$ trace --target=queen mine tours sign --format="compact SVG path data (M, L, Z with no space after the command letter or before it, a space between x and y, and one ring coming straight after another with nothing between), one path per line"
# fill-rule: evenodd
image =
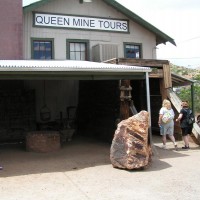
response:
M80 16L62 15L55 14L39 13L34 13L34 25L36 26L60 28L82 29L86 29L104 31L109 31L120 32L129 33L128 20L116 19L99 18L93 17Z

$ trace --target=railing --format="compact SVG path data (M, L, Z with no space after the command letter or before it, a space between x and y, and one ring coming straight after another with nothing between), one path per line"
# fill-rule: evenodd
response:
M194 123L193 127L193 131L192 131L196 139L200 142L200 128L198 124L196 123Z
M180 99L172 89L173 88L169 88L167 92L168 96L169 99L174 106L179 113L181 109L181 100Z
M172 89L170 88L167 93L168 93L168 98L169 98L171 102L179 113L181 109L181 101L180 99ZM193 128L192 132L197 140L200 141L200 129L199 125L195 122L193 126Z

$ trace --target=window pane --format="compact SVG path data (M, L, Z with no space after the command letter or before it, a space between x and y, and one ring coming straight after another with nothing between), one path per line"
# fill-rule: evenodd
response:
M39 51L34 51L34 56L33 54L34 58L35 59L39 59Z
M39 51L39 43L38 42L34 42L33 47L34 45L33 49L34 47L34 51Z
M75 53L74 52L70 52L70 60L76 60L75 57Z
M43 45L40 46L40 60L41 59L45 59L45 52L43 51L41 51L42 48L43 50Z
M75 51L74 44L75 43L70 43L70 51Z
M140 58L141 57L140 52L140 45L133 45L127 44L129 45L125 45L125 57L128 58Z
M85 52L81 52L81 60L85 60L86 59Z
M51 59L51 52L50 51L46 51L46 56L45 54L46 59Z
M46 52L47 51L51 51L51 44L49 43L45 43Z
M41 42L40 45L40 51L45 51L45 46L43 42Z
M79 51L79 53L81 49L80 48L80 44L79 43L75 43L75 51Z
M80 52L76 52L76 60L81 60Z
M52 42L50 41L33 41L33 59L52 59Z
M136 54L136 58L140 58L139 53L140 52L136 52L135 56Z
M138 50L139 50L139 46L135 46L135 49Z
M85 51L85 44L83 42L81 45L81 51Z
M86 53L87 49L86 47L86 43L78 42L77 43L71 42L69 45L70 51L69 49L70 53L70 59L73 60L86 60Z

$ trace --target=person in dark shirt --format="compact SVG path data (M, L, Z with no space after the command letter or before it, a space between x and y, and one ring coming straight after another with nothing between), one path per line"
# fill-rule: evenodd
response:
M185 146L181 148L184 149L190 149L189 144L189 139L190 135L192 132L193 124L188 124L186 118L187 120L187 113L189 109L192 110L189 108L189 104L188 101L182 101L182 109L180 111L178 118L175 120L178 122L180 122L180 126L182 131L182 136Z

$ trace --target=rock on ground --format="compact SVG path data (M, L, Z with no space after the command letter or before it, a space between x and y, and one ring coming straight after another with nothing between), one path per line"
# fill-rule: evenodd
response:
M141 111L141 112L125 120L121 121L118 125L111 145L110 154L110 159L113 166L113 167L132 170L130 169L136 169L146 167L149 163L151 159L151 155L152 153L150 145L148 142L148 137L149 119L149 115L147 111Z

